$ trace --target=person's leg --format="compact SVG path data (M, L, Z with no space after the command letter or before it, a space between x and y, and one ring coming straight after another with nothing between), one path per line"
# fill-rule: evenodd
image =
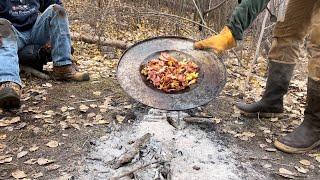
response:
M71 40L70 35L69 24L67 14L65 10L62 6L58 5L51 5L39 16L32 30L31 37L31 43L36 44L43 45L50 41L52 49L52 57L54 68L53 74L55 79L62 80L74 80L78 81L89 80L89 75L86 73L80 73L72 62L71 53Z
M315 8L312 25L311 36L311 40L308 46L311 56L308 66L308 82L307 99L307 103L304 118L304 120L301 125L292 132L276 141L275 142L275 147L285 152L292 153L302 153L310 150L314 148L320 144L320 11L320 0Z
M273 34L273 42L268 56L269 62L269 69L268 78L265 91L260 101L251 104L241 103L237 103L236 105L243 115L251 116L270 117L278 116L282 115L283 109L283 97L287 92L296 61L300 55L299 47L308 32L310 27L313 9L317 0L302 1L300 0L290 0L286 12L284 22L277 22Z
M21 80L19 74L19 65L18 54L17 54L19 46L18 44L22 44L22 40L18 43L19 38L18 33L12 26L10 22L5 19L0 19L0 108L15 108L20 106L20 98Z
M54 66L61 66L68 65L72 64L71 55L71 42L69 28L69 24L65 10L61 6L57 5L52 5L44 11L44 13L39 16L35 24L32 29L31 38L31 43L34 44L43 45L50 41L52 48L52 57Z

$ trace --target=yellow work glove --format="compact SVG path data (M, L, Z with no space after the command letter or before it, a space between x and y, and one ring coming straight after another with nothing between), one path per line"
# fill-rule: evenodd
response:
M224 51L232 48L236 46L236 41L233 36L230 30L227 26L225 26L220 33L221 34L216 35L201 41L195 42L194 47L197 49L212 49L218 54Z

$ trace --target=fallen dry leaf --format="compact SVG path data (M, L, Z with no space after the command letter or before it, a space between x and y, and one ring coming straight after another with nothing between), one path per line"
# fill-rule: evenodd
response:
M289 175L294 175L294 173L284 168L280 168L279 171L279 173Z
M310 161L304 159L299 161L300 163L301 164L306 166L310 166L311 165Z
M0 134L0 140L5 140L7 136L6 134Z
M57 141L52 140L50 141L45 145L51 148L55 148L59 146L59 142Z
M62 129L64 130L68 128L69 127L67 123L64 121L62 121L59 123Z
M268 169L272 167L272 165L270 164L266 164L262 166L266 169Z
M40 173L36 173L31 176L35 179L39 178L43 176L43 173L39 172Z
M88 105L92 108L97 108L99 106L95 104L93 104Z
M32 165L37 163L37 159L30 159L26 161L25 160L24 164Z
M80 112L86 113L88 111L89 107L83 104L81 106L80 104L79 110L80 108Z
M271 118L270 121L273 122L277 122L278 120L277 116L276 118Z
M213 118L213 121L216 123L214 124L218 124L222 121L221 120L220 118L215 118L217 117Z
M2 155L4 156L0 156L0 164L7 163L11 162L13 158L9 155Z
M103 119L103 116L99 114L97 116L96 114L95 120L98 121Z
M96 114L94 113L89 113L87 116L88 119L96 116Z
M58 169L62 166L59 165L53 164L48 166L45 168L49 171L57 170Z
M268 146L265 144L260 144L259 146L264 149L264 148Z
M107 111L107 109L103 108L101 108L100 111L102 113L106 113Z
M1 120L0 123L0 127L4 127L14 124L18 122L20 122L20 117L15 117L10 120Z
M6 145L5 144L1 144L0 142L0 152L4 150L6 147Z
M132 105L130 104L123 107L125 109L132 109Z
M125 117L120 115L116 115L116 119L120 124L124 121Z
M72 123L71 126L76 129L79 130L81 129L79 125L74 123Z
M94 126L93 123L84 123L83 126L88 127L93 127Z
M255 133L249 132L242 132L244 133L239 133L235 135L234 136L234 137L238 137L242 140L247 141L251 138L255 136Z
M51 160L43 158L39 158L37 161L38 164L41 165L45 165L50 164L54 162L54 160Z
M100 96L101 94L101 92L100 91L96 91L92 93L96 96Z
M28 154L28 151L22 151L18 153L17 156L18 159L23 157Z
M305 174L309 171L309 170L302 167L295 166L295 169L299 172Z
M274 148L266 148L265 150L268 152L275 152L278 151Z
M54 86L50 83L46 83L41 85L44 87L49 87L49 88Z
M12 173L11 175L16 179L21 179L27 177L27 173L26 175L24 171L17 170L13 172Z
M268 143L272 143L272 140L270 139L266 139L267 144Z
M100 125L106 124L109 124L110 122L106 120L100 120L96 123Z
M68 108L67 106L63 106L63 108L62 106L60 110L63 112L65 112L69 109Z
M34 152L38 150L40 148L35 145L33 145L33 146L29 148L29 150L30 152Z

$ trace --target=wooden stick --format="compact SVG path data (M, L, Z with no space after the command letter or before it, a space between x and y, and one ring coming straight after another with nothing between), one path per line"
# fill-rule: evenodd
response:
M120 175L115 177L111 177L110 180L118 180L122 178L130 175L137 171L145 168L153 164L160 164L165 162L167 161L155 161L157 162L153 162L143 165L139 166L135 168Z
M117 169L123 165L128 163L132 161L134 158L139 152L142 146L146 144L150 140L151 136L151 134L149 133L147 133L140 138L135 141L132 146L132 149L125 153L121 155L117 161L116 160L114 168Z
M78 33L74 32L72 32L71 35L72 40L77 41L82 41L86 43L93 44L99 44L105 46L109 46L116 47L122 49L126 49L132 45L131 43L127 43L122 41L117 40L113 40L107 39L103 37L94 36L86 35L82 35Z
M204 10L204 15L205 15L215 10L220 7L225 3L228 1L226 0L223 1L217 5L205 11Z
M211 118L203 117L185 117L183 120L188 123L209 123L213 124L214 123Z
M196 3L195 0L193 0L194 5L199 15L203 25L207 26L207 25L204 19L203 14Z
M30 74L41 79L43 79L47 80L51 79L50 76L31 67L27 66L22 66L20 67L21 71L23 71L28 74Z

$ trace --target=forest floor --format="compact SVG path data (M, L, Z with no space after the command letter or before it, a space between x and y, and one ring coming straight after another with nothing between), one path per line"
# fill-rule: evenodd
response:
M24 83L22 99L23 106L19 110L9 111L0 111L0 179L108 179L112 178L116 179L123 174L128 174L122 179L129 179L133 177L137 179L272 179L320 179L320 154L318 149L305 154L286 154L275 149L272 144L274 139L291 131L300 124L303 119L303 112L306 94L306 79L307 55L302 56L299 61L285 101L285 116L281 118L263 119L242 117L234 106L234 103L244 98L249 101L258 100L264 88L267 65L265 58L259 58L250 86L244 96L242 90L250 55L244 56L244 67L240 67L235 59L230 58L225 61L228 72L228 81L224 90L217 99L202 107L182 112L167 112L149 108L132 100L120 87L115 76L116 66L118 62L119 52L112 48L102 51L95 45L91 45L80 42L75 42L75 52L74 57L80 65L80 69L88 71L92 77L89 82L77 83L46 81L22 74L22 79ZM115 167L116 162L123 153L132 151L137 140L148 133L152 136L138 148L138 152L131 162ZM202 117L203 122L197 123L184 122L184 117Z

